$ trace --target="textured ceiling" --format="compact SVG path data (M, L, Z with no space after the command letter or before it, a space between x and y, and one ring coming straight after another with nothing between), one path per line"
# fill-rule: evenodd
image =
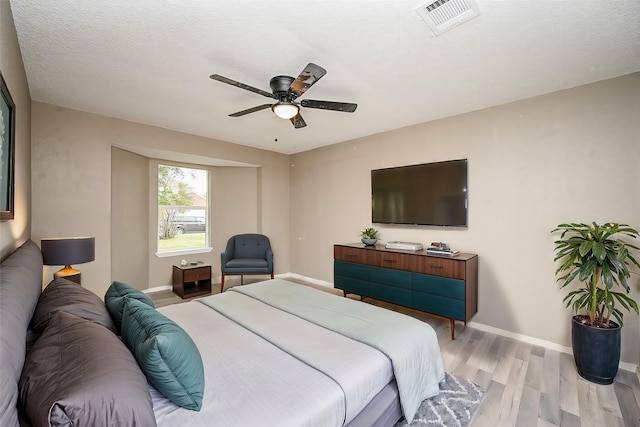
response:
M288 154L368 135L640 71L640 0L478 0L481 15L436 37L414 10L424 1L309 1L173 0L10 0L31 94L33 100ZM307 127L295 130L289 121L278 118L268 109L234 119L227 114L270 102L266 97L209 79L214 72L269 92L269 78L281 74L295 76L311 61L322 66L328 73L300 98L358 103L357 112L348 113L302 108Z

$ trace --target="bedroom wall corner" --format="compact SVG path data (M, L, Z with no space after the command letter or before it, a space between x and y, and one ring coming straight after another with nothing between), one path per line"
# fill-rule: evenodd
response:
M5 0L0 0L0 70L8 87L16 108L15 170L14 220L0 221L0 260L4 259L14 250L31 237L31 217L32 213L31 200L31 101L29 89L9 1Z
M112 146L111 151L111 260L111 278L128 284L139 289L147 289L149 282L149 269L146 268L149 250L148 245L148 229L146 225L150 218L148 205L149 189L149 183L147 178L149 171L149 160L144 156L121 149ZM137 248L137 250L122 250L126 248Z

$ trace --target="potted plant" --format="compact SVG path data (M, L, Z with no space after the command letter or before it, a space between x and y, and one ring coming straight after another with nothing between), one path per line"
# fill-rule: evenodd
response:
M628 311L633 310L638 314L638 303L628 296L630 289L627 280L630 276L628 267L631 263L640 268L640 264L629 249L639 250L637 246L621 240L618 236L633 238L639 237L638 231L625 224L607 223L600 225L594 222L589 225L581 223L560 224L551 232L561 232L560 239L554 242L556 256L554 261L560 261L556 275L561 288L567 287L576 280L582 283L578 289L570 291L563 300L567 307L571 306L575 313L572 319L572 343L575 361L579 374L584 378L597 384L611 384L617 373L620 357L620 339L623 322L623 313L617 305ZM587 314L579 314L582 309Z
M374 246L378 240L379 236L378 232L375 228L371 227L370 227L365 229L360 232L361 240L366 246Z

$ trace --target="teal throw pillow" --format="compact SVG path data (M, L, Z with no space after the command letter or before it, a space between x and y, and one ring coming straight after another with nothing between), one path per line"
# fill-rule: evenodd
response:
M133 354L149 382L165 396L176 404L185 408L197 411L201 410L204 388L204 370L201 356L195 344L187 333L173 321L149 306L135 299L125 298L122 326L122 338Z
M155 307L153 302L150 297L138 289L124 283L116 281L114 281L106 291L104 301L109 312L119 331L121 326L124 308L124 302L126 298L130 298L138 300L153 308Z

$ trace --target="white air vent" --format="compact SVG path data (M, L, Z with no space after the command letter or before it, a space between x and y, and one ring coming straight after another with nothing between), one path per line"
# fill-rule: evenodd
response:
M432 30L436 36L454 27L479 15L480 11L477 4L474 0L434 0L423 4L415 9L418 13Z

